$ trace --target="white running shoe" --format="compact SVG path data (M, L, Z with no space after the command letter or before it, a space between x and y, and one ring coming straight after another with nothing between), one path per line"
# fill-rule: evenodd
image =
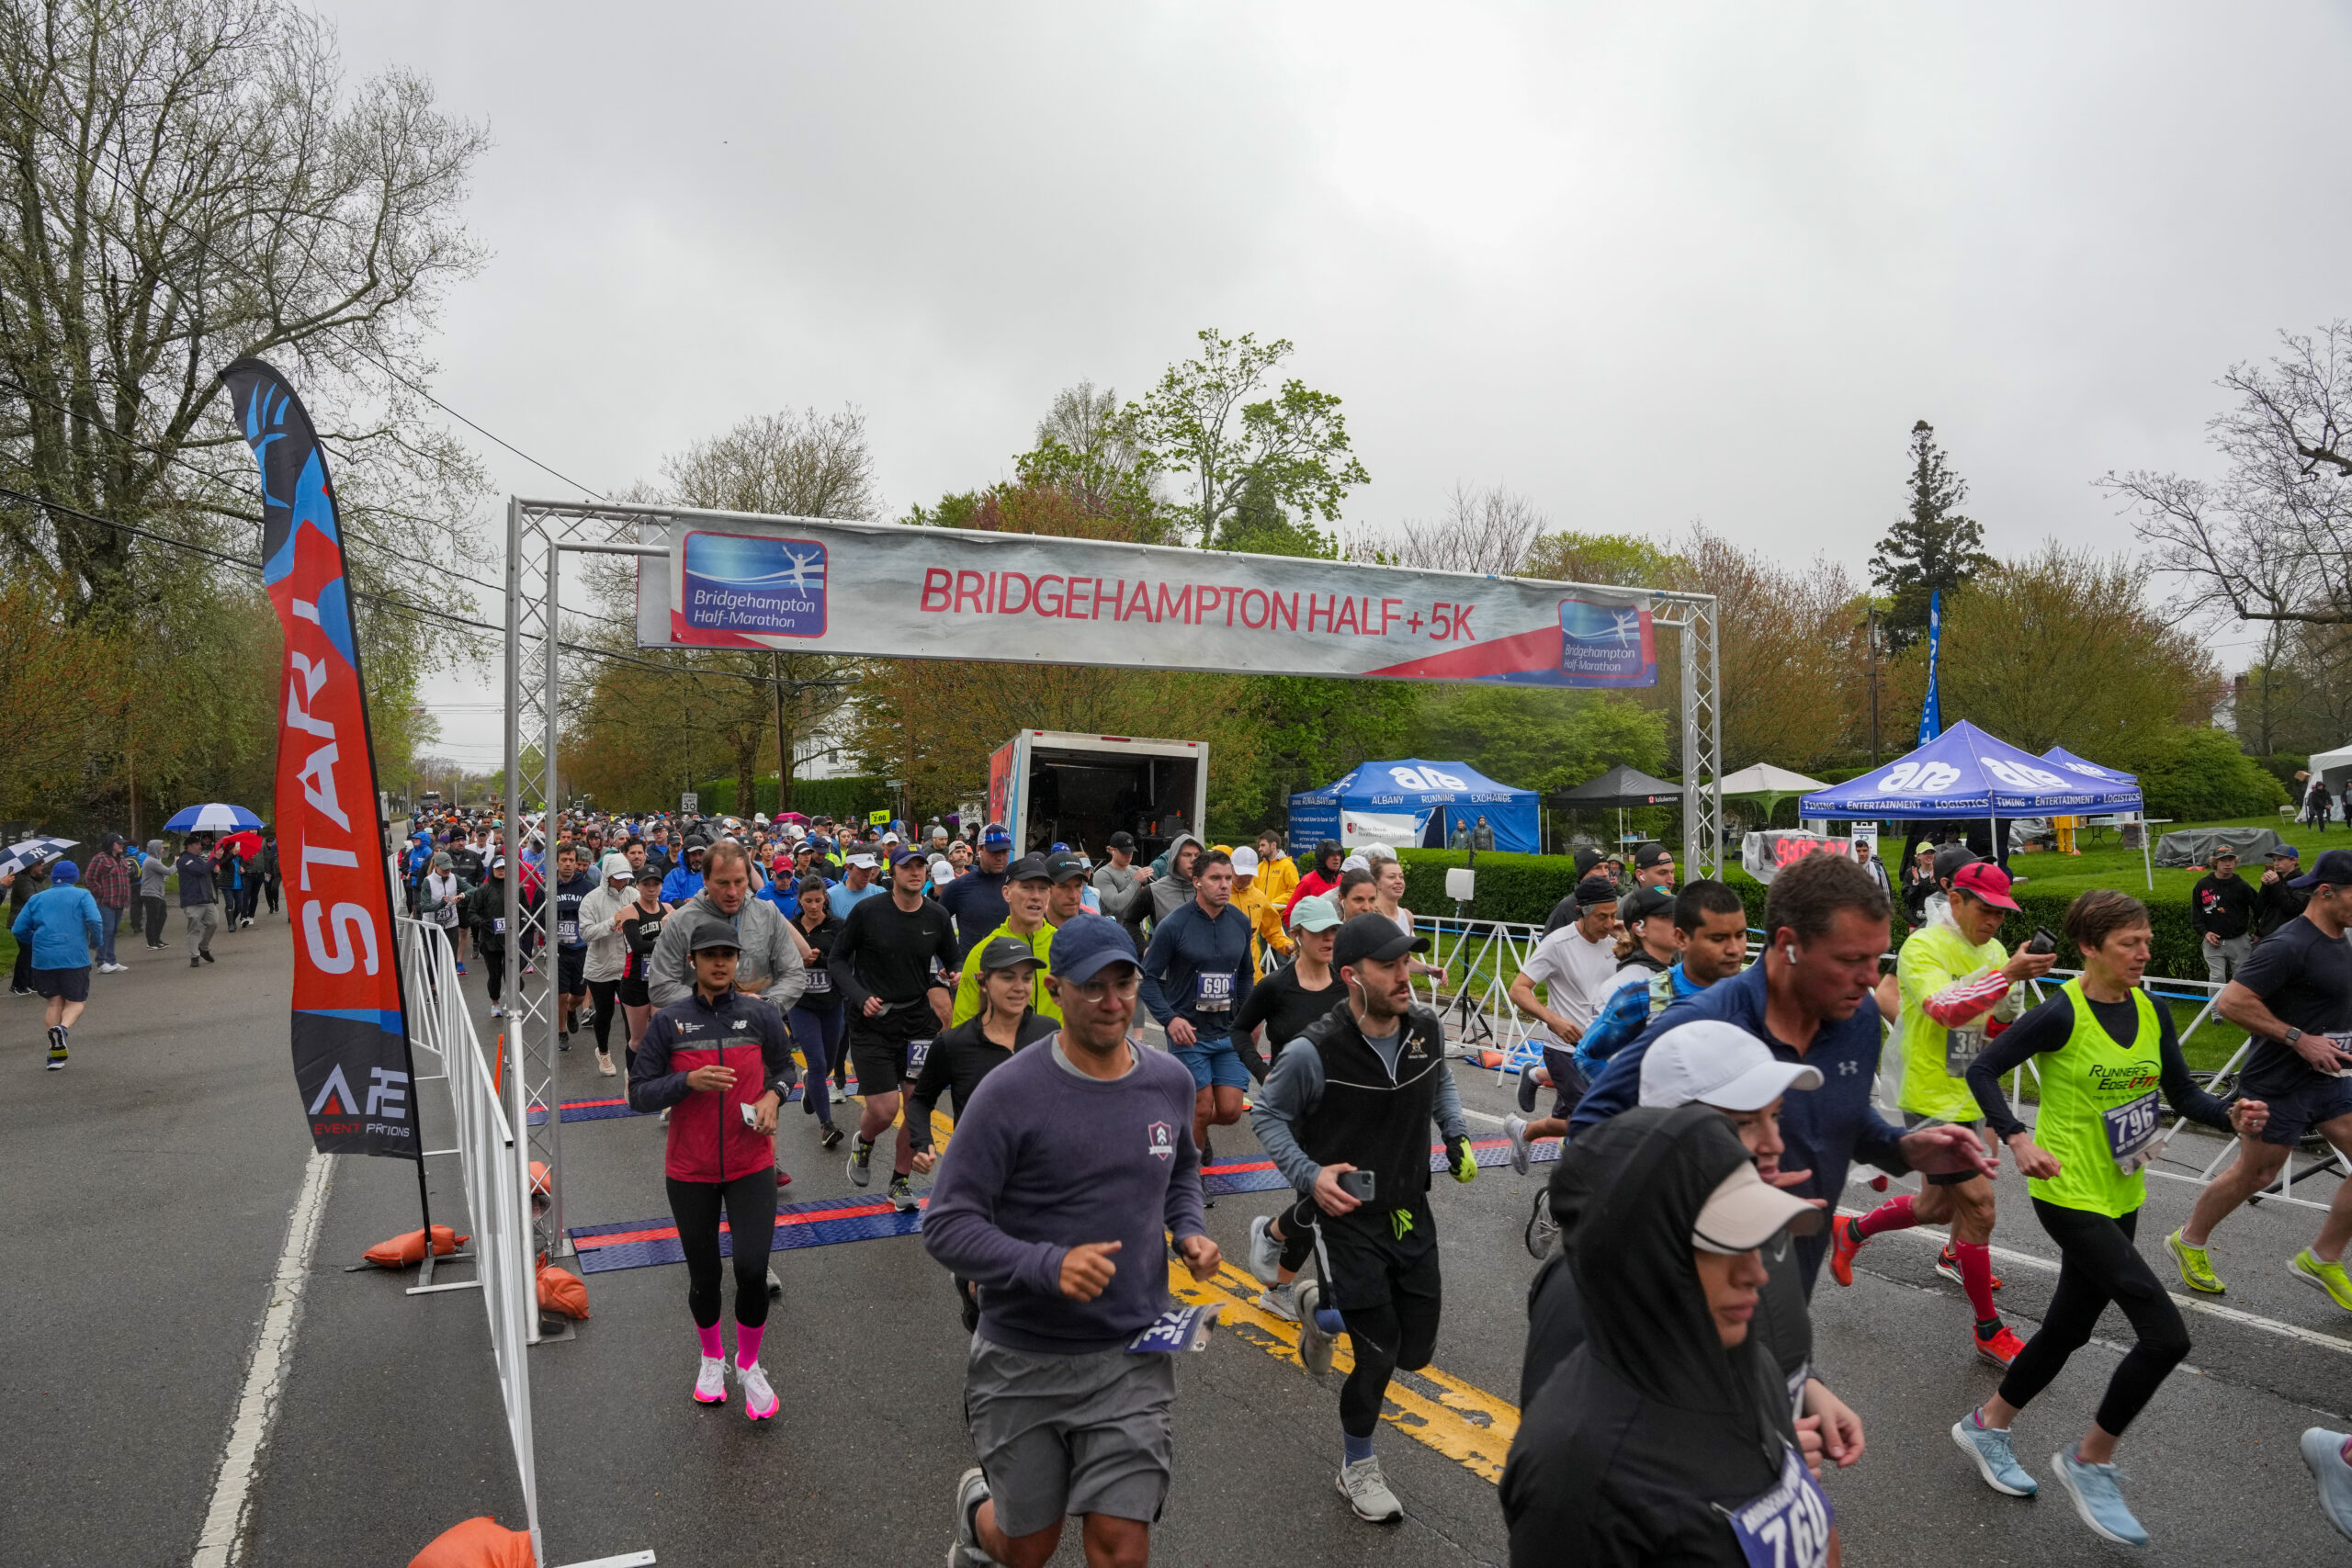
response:
M597 1056L597 1069L600 1075L609 1077L616 1076L616 1068L608 1052L598 1052Z
M1515 1115L1507 1119L1504 1129L1510 1144L1510 1158L1514 1172L1523 1176L1530 1173L1530 1150L1527 1131L1529 1124L1528 1118Z
M1392 1523L1403 1518L1403 1506L1385 1482L1379 1460L1374 1456L1344 1466L1337 1479L1337 1487L1358 1517L1369 1522Z
M1274 1286L1278 1279L1281 1243L1271 1235L1271 1217L1261 1215L1251 1219L1249 1234L1249 1266L1253 1275L1264 1285Z
M1331 1371L1334 1350L1332 1337L1325 1333L1317 1322L1316 1315L1320 1304L1321 1288L1319 1280L1307 1280L1295 1284L1295 1299L1300 1328L1298 1351L1302 1366L1311 1374L1320 1376Z
M980 1547L973 1518L978 1506L990 1495L983 1471L978 1466L967 1469L960 1477L956 1495L956 1533L947 1561L948 1568L995 1568L994 1560Z
M1256 1298L1255 1304L1259 1309L1284 1321L1295 1324L1300 1321L1295 1285L1271 1285Z
M724 1357L701 1356L699 1359L699 1367L694 1395L696 1402L710 1404L726 1403L725 1377L726 1360Z
M752 1422L772 1418L777 1412L779 1402L760 1363L755 1362L748 1366L738 1365L736 1369L738 1381L743 1389L746 1415Z

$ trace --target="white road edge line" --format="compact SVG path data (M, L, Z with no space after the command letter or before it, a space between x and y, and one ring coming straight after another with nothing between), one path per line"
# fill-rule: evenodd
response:
M190 1568L230 1568L237 1562L260 1453L268 1438L290 1352L300 1303L317 1239L334 1168L333 1158L313 1150L290 1215L288 1228L220 1462L220 1466Z
M2181 1293L2166 1292L2172 1300L2183 1308L2290 1339L2352 1355L2352 1342ZM2031 1267L2052 1274L2060 1270L2058 1263L2034 1255L1999 1246L1988 1246L1988 1254L2008 1263ZM1909 1235L1940 1247L1946 1238L1943 1228L1921 1226L1887 1234ZM1838 1213L1857 1218L1867 1211L1841 1207Z

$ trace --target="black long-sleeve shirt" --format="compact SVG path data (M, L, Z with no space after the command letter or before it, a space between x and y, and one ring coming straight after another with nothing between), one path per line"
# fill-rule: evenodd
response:
M1261 1084L1265 1079L1271 1059L1315 1021L1346 1000L1344 986L1335 977L1322 989L1306 990L1294 964L1254 987L1234 1018L1230 1040L1244 1067ZM1265 1054L1261 1055L1251 1035L1261 1023L1265 1027Z
M933 964L949 976L956 973L956 940L949 913L935 901L924 897L913 912L899 909L893 894L862 900L842 922L827 959L836 990L850 1008L853 1022L862 1018L866 998L878 996L894 1012L922 1006L922 1027L926 1030L937 1023L924 999L928 990L946 985L933 974Z
M1056 1022L1029 1009L1016 1026L1014 1047L1008 1048L989 1038L985 1030L985 1015L969 1020L935 1036L911 1095L905 1123L911 1148L920 1151L932 1147L930 1119L943 1093L952 1094L956 1118L959 1119L985 1075L1010 1060L1015 1051L1057 1031Z
M2025 1126L2014 1114L2000 1087L2001 1077L2018 1068L2032 1055L2063 1050L2071 1037L2075 1021L2070 995L2062 990L2051 997L1991 1042L1968 1069L1966 1081L1996 1134L2005 1140ZM2178 1112L2205 1126L2226 1131L2231 1127L2226 1103L2204 1090L2189 1077L2169 1007L2159 999L2154 1009L2159 1032L2160 1087L2166 1101ZM2139 1026L2135 1000L2128 995L2117 1002L2088 1001L2095 1018L2113 1040L2128 1047L2135 1043Z

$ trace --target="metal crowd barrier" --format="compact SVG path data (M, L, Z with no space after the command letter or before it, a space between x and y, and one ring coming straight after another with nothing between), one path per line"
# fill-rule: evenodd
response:
M1436 976L1416 976L1416 991L1445 1021L1447 1037L1462 1056L1486 1064L1480 1053L1492 1053L1498 1086L1524 1065L1542 1060L1543 1030L1510 1000L1506 964L1514 976L1543 937L1541 928L1531 923L1416 915L1414 930L1432 942L1428 961L1462 976L1450 994ZM2352 1153L2323 1147L2316 1150L2290 1150L2278 1179L2256 1195L2256 1200L2324 1211L2329 1204L2295 1195L2296 1184L2320 1175L2345 1176ZM2198 1011L2177 1035L2184 1048L2200 1028L2223 1021L2215 1009L2222 983L2150 976L2143 988L2161 1003L2199 1002ZM2152 1176L2202 1188L2235 1157L2236 1141L2232 1137L2196 1175L2148 1167ZM2252 1047L2251 1037L2244 1039L2209 1082L2226 1085L2238 1073ZM2033 1003L2083 971L2052 968L2045 982L2028 982ZM1882 1069L1881 1098L1891 1108L1900 1059L1890 1052ZM2015 1075L2010 1100L2021 1105L2027 1072L2040 1081L2038 1067L2030 1062ZM1760 932L1750 928L1749 963L1760 958ZM2177 1117L2171 1132L2177 1134L2188 1119ZM1491 969L1481 978L1479 969L1491 959ZM1891 970L1896 954L1890 951L1885 961Z
M427 1280L418 1291L481 1290L493 1354L536 1562L547 1562L537 1508L533 1416L526 1348L537 1336L538 1313L526 1146L514 1134L521 1083L518 1064L507 1060L503 1095L474 1029L456 970L454 953L441 927L399 916L404 999L413 1045L433 1056L441 1070L418 1078L446 1077L456 1127L453 1148L425 1151L428 1157L456 1154L461 1168L476 1280L439 1284L430 1283L431 1250L427 1237Z

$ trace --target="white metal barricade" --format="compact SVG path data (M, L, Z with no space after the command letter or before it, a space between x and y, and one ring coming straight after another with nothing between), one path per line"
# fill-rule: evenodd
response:
M426 1289L481 1288L536 1562L547 1562L537 1509L533 1416L526 1352L537 1323L536 1263L528 1194L527 1146L515 1137L509 1106L520 1091L517 1064L505 1063L506 1094L485 1059L461 991L452 949L439 926L399 917L404 1001L413 1044L433 1055L447 1082L456 1129L454 1148L427 1154L457 1155L461 1169L477 1280Z
M1416 976L1428 987L1426 1002L1444 1019L1449 1039L1466 1055L1487 1049L1497 1053L1498 1079L1525 1063L1541 1059L1541 1042L1531 1021L1510 999L1509 985L1542 937L1541 928L1533 924L1416 915L1414 931L1430 939L1431 946L1426 961L1462 976L1449 995L1437 976Z

